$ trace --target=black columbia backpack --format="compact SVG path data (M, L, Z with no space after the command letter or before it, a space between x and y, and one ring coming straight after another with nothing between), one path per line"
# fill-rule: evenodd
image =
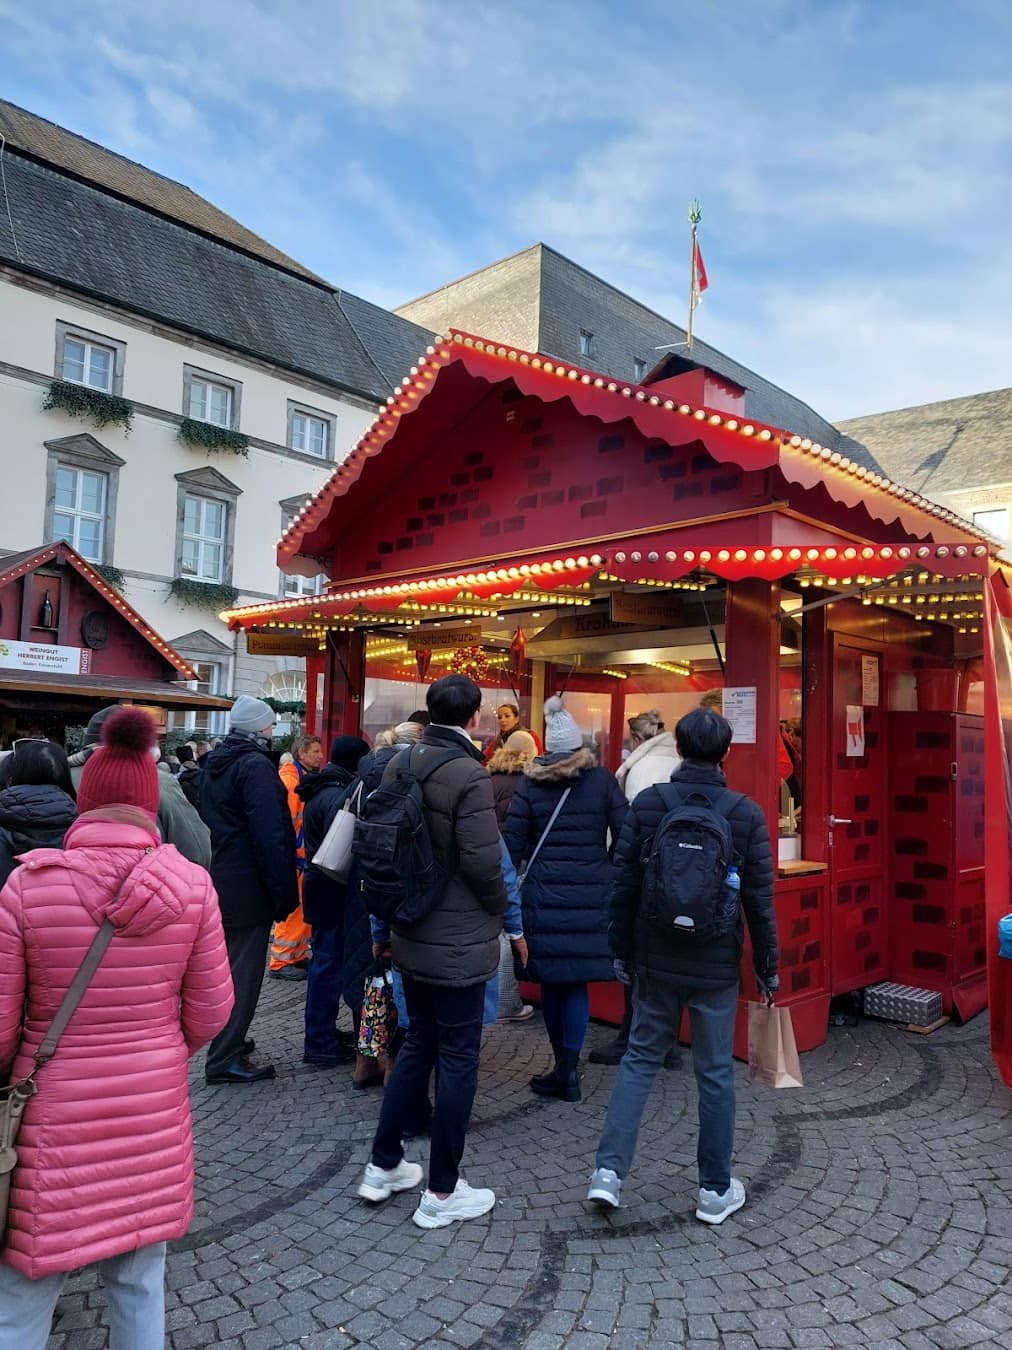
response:
M732 931L737 920L741 891L728 816L744 795L722 788L714 798L700 790L674 796L668 784L658 788L668 809L644 851L644 876L643 899L645 917L653 928L695 944L710 941Z
M435 856L424 811L422 783L433 771L455 756L450 752L419 744L391 759L379 786L362 801L354 830L353 853L357 863L362 893L368 912L385 922L406 926L417 922L429 913L443 896L447 880L446 861Z

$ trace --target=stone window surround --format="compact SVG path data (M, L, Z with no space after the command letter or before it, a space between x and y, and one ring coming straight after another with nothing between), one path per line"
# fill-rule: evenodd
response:
M308 451L295 451L295 453L307 456L321 463L332 462L335 457L337 415L295 400L288 399L287 404L286 433L286 447L293 451L293 419L296 414L312 417L324 422L328 427L326 453L322 456L316 456Z
M113 372L112 387L108 390L99 391L122 397L123 388L126 348L125 342L62 320L56 320L56 331L54 370L55 378L62 381L66 378L63 373L65 343L68 338L76 339L111 350L113 354ZM85 385L83 387L92 388L95 386Z
M111 565L113 561L119 469L127 462L104 446L94 437L86 432L44 442L47 454L46 492L43 539L49 543L54 538L54 527L57 468L62 467L103 473L107 479L105 523L101 565Z
M225 533L221 584L232 584L233 579L235 526L237 501L243 490L213 468L208 467L175 475L178 486L173 571L173 577L183 577L182 564L185 500L187 495L202 497L221 502L225 507Z
M240 429L242 382L189 364L183 363L183 385L182 408L183 417L188 419L192 417L190 410L191 387L194 380L202 381L231 389L231 403L228 429L236 431Z
M280 501L281 513L281 521L280 536L284 534L297 517L298 513L311 499L312 493L304 493ZM279 599L290 599L296 597L286 594L286 584L290 576L279 569Z

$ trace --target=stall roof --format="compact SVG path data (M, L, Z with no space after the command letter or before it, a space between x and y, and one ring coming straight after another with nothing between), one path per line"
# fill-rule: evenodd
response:
M35 549L0 557L0 589L22 576L57 558L70 566L132 625L146 642L157 652L158 656L176 669L184 681L196 681L196 673L172 647L162 638L106 579L66 542L59 539Z
M318 572L344 527L362 514L362 487L386 481L395 470L398 449L418 445L419 437L432 441L486 396L491 386L511 382L522 392L550 402L566 398L578 412L608 424L631 418L643 435L677 445L691 438L701 441L714 460L747 469L778 468L787 481L807 490L822 488L832 500L850 507L862 505L874 519L903 531L938 540L940 525L945 539L988 545L990 538L953 512L833 450L792 432L703 407L694 408L662 396L648 386L629 385L591 371L455 330L426 349L360 442L279 540L277 557L281 568ZM395 463L380 467L370 461L393 455Z
M232 705L231 700L203 694L169 682L94 675L80 676L30 672L0 669L0 694L22 691L85 699L101 698L109 702L126 700L161 707L191 710L229 710Z

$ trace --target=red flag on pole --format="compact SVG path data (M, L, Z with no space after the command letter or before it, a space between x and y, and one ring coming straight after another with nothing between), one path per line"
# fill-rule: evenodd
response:
M691 295L691 306L694 310L701 302L702 294L708 287L708 279L698 242L693 232L692 249L692 272Z

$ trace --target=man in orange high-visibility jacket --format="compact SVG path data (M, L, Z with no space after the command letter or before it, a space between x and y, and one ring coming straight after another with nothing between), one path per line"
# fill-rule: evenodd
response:
M279 772L288 794L288 804L296 836L296 861L300 902L298 908L285 920L274 925L270 950L269 975L273 979L302 980L307 979L311 930L304 920L301 899L305 858L303 827L303 803L295 790L306 774L318 772L323 758L322 744L318 736L302 736L293 747L294 761L282 766Z

